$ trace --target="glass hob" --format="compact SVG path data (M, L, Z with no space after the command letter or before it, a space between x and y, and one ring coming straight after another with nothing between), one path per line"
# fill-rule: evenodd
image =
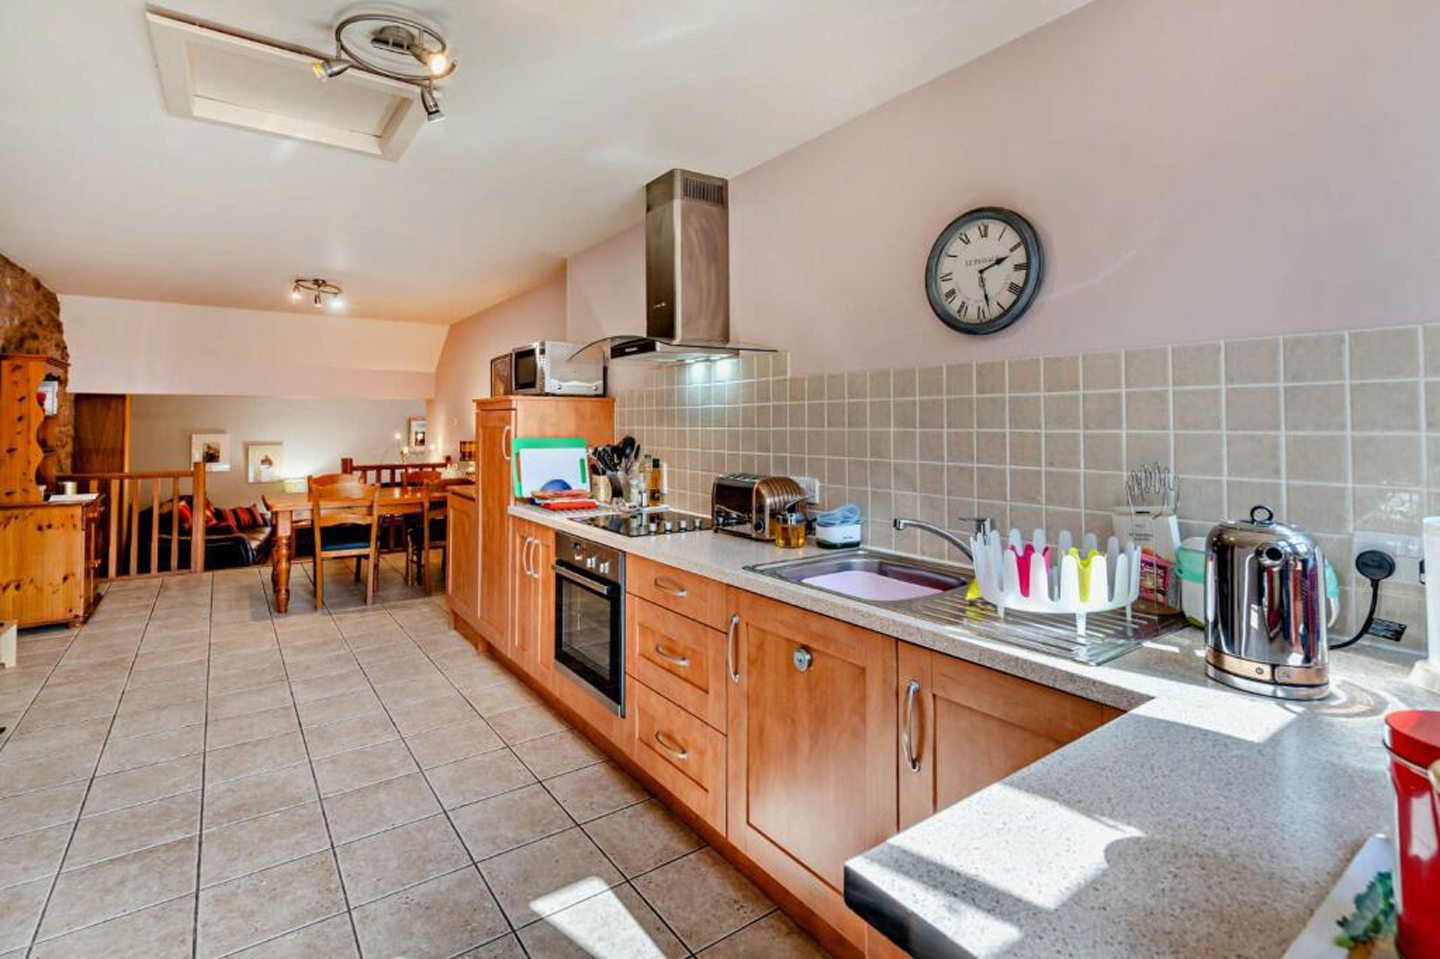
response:
M586 517L573 520L579 523L628 537L639 537L671 533L707 530L712 528L710 518L702 515L671 509L660 511L648 511L644 514L614 514Z

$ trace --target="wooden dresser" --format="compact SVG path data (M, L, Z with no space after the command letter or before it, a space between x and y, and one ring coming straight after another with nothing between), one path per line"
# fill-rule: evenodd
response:
M21 627L58 623L81 623L92 610L98 594L95 574L98 563L98 503L47 503L42 486L53 489L59 469L56 446L58 419L53 413L66 373L66 365L44 356L8 355L0 357L0 526L0 620L16 620Z

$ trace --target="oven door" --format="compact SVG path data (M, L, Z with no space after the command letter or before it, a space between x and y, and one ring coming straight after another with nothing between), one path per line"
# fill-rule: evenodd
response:
M599 578L585 570L558 559L552 565L555 581L555 663L620 716L624 716L624 589L620 584Z
M514 349L511 354L511 392L517 394L532 394L542 392L543 386L540 365L540 353L538 345Z

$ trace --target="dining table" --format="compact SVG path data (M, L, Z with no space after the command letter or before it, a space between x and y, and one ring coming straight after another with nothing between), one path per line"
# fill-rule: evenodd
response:
M287 613L290 596L289 588L293 549L293 534L297 523L307 519L311 509L309 492L286 492L263 495L262 500L271 518L274 536L271 558L272 572L271 578L276 613ZM433 485L427 486L383 486L379 492L379 513L381 517L423 513L427 497L433 502L444 502L448 485ZM471 482L457 479L456 483Z

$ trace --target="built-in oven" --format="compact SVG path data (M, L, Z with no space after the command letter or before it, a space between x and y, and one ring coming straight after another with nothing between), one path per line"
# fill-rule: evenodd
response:
M624 554L616 549L556 531L556 552L552 568L555 590L555 665L618 715L624 716L624 634Z

